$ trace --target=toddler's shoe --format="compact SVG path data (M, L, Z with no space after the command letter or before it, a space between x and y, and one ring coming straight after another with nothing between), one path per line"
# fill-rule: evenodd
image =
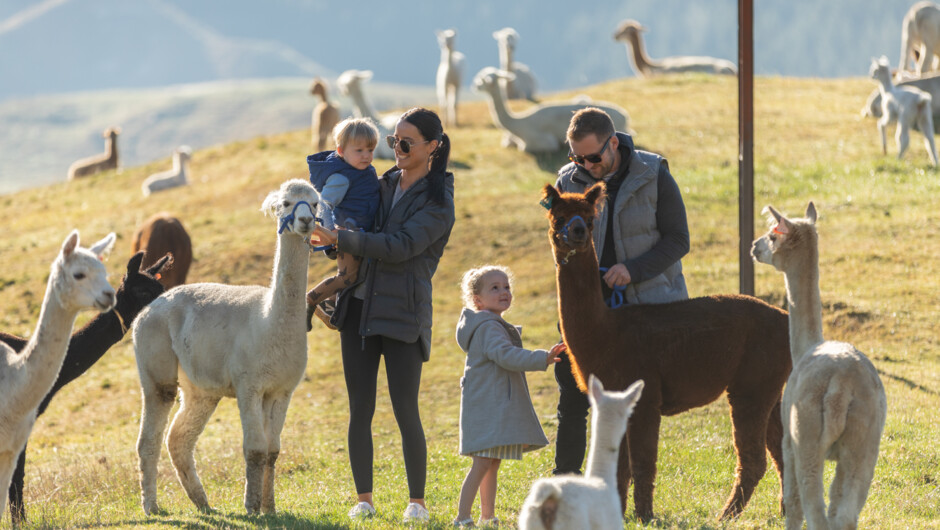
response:
M323 252L328 258L332 260L336 260L337 258L337 250L335 245L332 245L327 248L323 250Z
M429 513L426 508L414 502L408 504L403 514L403 523L425 523L429 521Z
M373 517L376 512L373 506L366 502L359 502L348 512L348 516L352 519L365 519Z

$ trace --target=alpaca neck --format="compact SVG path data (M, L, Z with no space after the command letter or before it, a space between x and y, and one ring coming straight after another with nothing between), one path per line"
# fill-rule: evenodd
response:
M885 69L879 69L876 73L876 78L879 83L879 88L883 99L886 94L891 94L894 90L894 86L891 80L890 73Z
M69 341L72 328L78 311L68 309L63 306L55 289L56 275L50 277L36 330L23 349L16 357L17 375L5 385L18 388L13 394L18 398L9 403L5 412L14 417L21 417L36 409L51 388L60 370Z
M360 86L357 84L354 89L350 90L349 94L360 114L364 118L368 118L378 122L378 120L369 104L363 94Z
M499 47L499 55L500 69L508 72L512 72L513 56L513 52L511 48L506 44L504 44Z
M623 436L614 436L611 425L604 425L605 414L598 406L593 412L592 421L591 438L585 473L586 477L602 479L609 487L617 488L617 470L619 455L619 446Z
M804 256L802 260L790 267L785 274L785 280L788 300L789 328L791 355L795 365L797 361L811 349L823 341L822 326L822 312L819 288L819 276L817 251L814 247L811 252Z
M569 257L567 264L561 264L561 259L565 256L556 256L556 275L558 295L558 303L562 335L571 355L573 362L577 364L582 374L597 373L602 367L594 367L590 365L593 357L589 357L593 352L591 345L595 342L598 329L604 329L609 310L603 300L597 261L592 245Z
M447 65L448 70L454 69L453 51L452 47L446 45L441 48L441 63Z
M659 65L646 54L644 42L638 32L632 32L628 34L628 40L626 44L628 49L628 53L632 60L636 69L645 75L649 75L651 68Z
M118 156L118 152L116 143L116 139L113 135L106 138L105 145L105 153L108 159L112 161L116 161Z
M497 83L488 90L491 97L489 98L488 105L491 113L491 117L502 127L512 133L517 134L516 126L519 120L508 108L505 101L506 95L500 85L500 83Z
M304 313L309 253L309 246L302 238L286 230L278 236L274 262L274 271L270 291L270 305L268 309L272 312L277 312L278 320L285 315L291 318L299 320L303 318Z

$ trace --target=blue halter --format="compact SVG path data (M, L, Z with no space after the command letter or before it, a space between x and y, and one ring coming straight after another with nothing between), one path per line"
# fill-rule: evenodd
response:
M615 309L621 307L624 302L624 294L627 286L613 286L609 300L606 301L608 308ZM599 270L602 273L606 272L610 269L607 267L600 267Z
M567 245L569 242L568 237L568 233L570 225L576 220L580 220L584 222L583 218L579 215L576 215L570 219L561 230L562 239Z
M312 215L314 212L314 208L311 204L306 201L298 201L295 205L290 214L281 218L281 224L278 230L278 234L281 234L290 224L294 222L295 218L295 214L298 207L302 205L306 205L310 210ZM316 222L321 220L315 218Z

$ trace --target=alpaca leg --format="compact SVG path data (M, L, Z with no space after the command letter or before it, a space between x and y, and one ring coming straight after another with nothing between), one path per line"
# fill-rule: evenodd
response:
M774 406L768 419L766 434L766 447L771 456L781 486L779 501L780 509L782 514L786 514L783 489L784 479L784 469L785 469L782 443L784 432L781 415L781 401L778 401Z
M798 439L793 442L793 468L800 499L808 529L820 528L824 530L828 526L825 510L823 475L826 448L822 447L823 423L822 412L818 403L808 403L805 407L797 402L792 409L789 432L798 434Z
M907 148L909 143L909 127L899 119L896 131L896 141L899 151L897 156L898 160L902 159L903 155Z
M267 452L262 481L262 488L261 509L262 513L275 513L274 479L275 475L275 464L280 452L280 437L286 417L287 410L291 395L287 394L274 399L267 399L264 404L265 429L267 441Z
M886 129L887 125L886 121L883 116L877 123L883 149L883 154L885 155L887 154L886 143Z
M194 456L195 446L198 439L219 402L219 398L210 396L201 396L190 386L182 391L183 397L180 408L172 422L166 441L168 451L179 481L190 499L200 511L207 512L210 508L206 493L196 470Z
M803 512L800 500L795 469L796 469L793 443L790 436L785 436L783 440L784 471L783 492L784 511L786 516L786 526L787 530L802 530L803 524Z
M877 421L866 419L869 425L868 429L858 429L867 434L867 441L841 445L839 453L839 460L830 490L830 502L828 520L830 529L853 529L857 527L859 515L866 501L873 478L878 455L878 444L871 441L880 439L881 428L871 428L871 424L878 425Z
M737 465L734 482L731 493L719 519L733 518L740 514L746 505L756 486L766 471L766 434L768 418L772 407L764 408L762 404L754 402L753 396L742 396L729 394L734 443L737 454Z
M23 501L25 470L26 451L27 447L24 446L18 457L15 469L12 475L11 483L9 489L9 507L11 511L11 523L15 527L26 521L26 516L25 505Z
M632 479L632 468L630 464L630 460L629 453L630 449L628 436L625 435L620 447L618 456L617 479L618 491L620 499L622 513L626 514L627 506L627 500L630 486Z
M918 124L925 139L925 145L931 160L933 166L938 166L938 156L935 143L931 105L930 107L929 100L919 114Z
M7 504L8 498L8 490L12 477L16 462L17 453L10 452L0 455L0 488L1 486L3 491L2 493L3 497L0 506L0 519L1 521L4 514L4 510Z
M246 482L244 503L248 514L254 514L259 512L261 505L261 494L264 469L264 464L267 459L267 442L264 430L264 423L261 399L257 394L239 389L237 398L243 430L243 453L246 464Z
M641 410L638 406L631 417L627 435L629 439L629 467L632 471L634 483L634 502L636 515L644 522L653 519L653 496L658 446L658 441L661 418L658 408L645 407ZM623 498L628 484L620 483L618 487ZM618 475L620 474L618 465Z
M157 501L157 466L160 455L161 444L169 413L175 401L177 387L175 383L171 385L158 385L149 381L145 383L142 379L143 406L140 431L137 446L139 461L140 483L142 495L142 505L146 515L152 515L160 511Z

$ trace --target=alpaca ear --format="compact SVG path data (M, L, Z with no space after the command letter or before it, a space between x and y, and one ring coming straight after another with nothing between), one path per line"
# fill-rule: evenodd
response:
M539 203L548 210L552 210L551 209L555 202L560 196L556 188L555 188L550 184L545 184L542 191L542 198Z
M160 279L160 272L164 267L169 268L172 264L174 260L172 253L168 252L166 254L154 263L144 271L157 279Z
M139 273L145 252L143 251L139 251L131 257L128 263L127 268L127 275Z
M276 206L280 200L281 196L280 190L276 190L269 193L263 202L260 211L267 215L274 215Z
M94 253L102 261L110 254L116 240L116 234L112 232L90 247L90 251Z
M604 390L603 384L601 382L593 373L589 375L588 383L589 391L595 402L599 400L602 397Z
M632 409L641 397L645 383L642 379L634 382L625 392L625 398L628 403L628 409L632 415Z
M806 210L805 217L813 224L815 224L817 219L817 212L813 202L811 200L808 205Z
M601 201L606 195L605 189L605 184L602 182L598 182L591 187L584 195L585 199L596 207L597 203Z
M65 239L61 248L61 253L63 257L69 257L75 250L78 246L80 241L78 229L73 229L73 230L66 239Z

